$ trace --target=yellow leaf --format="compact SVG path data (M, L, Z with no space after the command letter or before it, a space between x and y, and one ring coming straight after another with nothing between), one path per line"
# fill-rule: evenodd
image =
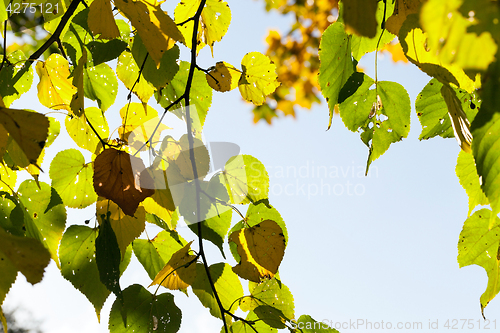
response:
M245 55L242 60L242 66L243 72L238 84L241 95L246 100L256 105L262 105L268 95L275 91L280 84L277 80L276 67L268 57L258 52L252 52Z
M194 260L197 256L189 254L191 241L181 249L174 253L171 258L161 271L156 276L150 286L159 284L169 289L174 290L184 289L193 283L196 277L196 266Z
M210 86L214 89L218 91L223 92L229 91L234 89L238 86L238 82L241 76L241 71L237 69L233 66L225 62L221 61L222 62L217 62L216 66L206 74L207 81Z
M111 148L108 148L99 154L94 161L94 188L97 194L113 201L122 209L124 213L133 217L141 201L154 194L154 189L152 189L152 180L147 172L142 172L145 168L143 162L139 158L132 156L125 152Z
M158 112L153 108L147 104L135 103L129 103L120 110L120 115L122 119L122 125L119 129L119 133L121 138L134 149L138 150L153 137L151 141L153 142L157 142L161 135L162 131L170 128L163 124L158 117ZM145 150L152 145L149 143L141 149Z
M68 61L65 58L58 54L53 54L44 62L38 62L36 65L36 70L40 80L37 87L38 89L38 97L41 104L49 108L58 110L63 109L71 111L70 104L73 96L77 90L69 78L70 74Z
M145 228L145 211L143 207L139 207L133 216L126 215L119 206L112 201L99 196L96 205L96 214L100 223L102 223L101 219L101 215L107 216L107 212L110 212L110 223L117 240L123 260L128 245L135 239L141 235Z
M184 42L184 38L174 22L161 8L159 5L154 6L147 2L142 1L124 0L115 0L114 4L131 22L136 29L150 55L158 67L159 67L164 52L173 47L176 41Z
M229 241L236 243L238 253L241 258L240 263L233 267L233 271L241 277L248 280L258 283L264 278L272 278L276 273L284 255L286 243L281 227L274 221L270 220L266 220L250 228L243 228L232 233L229 238Z
M226 34L228 28L231 20L231 12L227 2L220 0L207 0L201 14L198 30L198 40L197 49L198 53L205 45L210 45L213 54L213 44L217 41L221 41L222 37ZM180 30L185 38L185 45L189 48L191 48L194 23L192 20L185 22L195 15L201 3L201 0L184 0L179 3L175 10L175 17L176 23L185 23L180 26Z
M408 63L408 59L407 59L399 42L395 43L388 43L380 50L390 53L392 58L392 61L396 63L396 62L401 61L405 63Z
M94 0L89 8L88 19L88 27L92 32L95 37L100 33L99 39L112 39L120 37L120 33L112 12L110 0Z
M361 36L365 36L369 38L375 37L377 29L376 13L377 9L377 0L344 0L343 15L347 33L354 33Z
M408 15L418 13L420 8L421 0L396 0L393 14L387 19L385 27L390 32L395 35L398 35L401 27L406 19Z
M45 144L48 135L49 121L47 117L39 113L24 110L10 109L0 107L0 123L15 141L19 146L25 155L29 162L35 164Z

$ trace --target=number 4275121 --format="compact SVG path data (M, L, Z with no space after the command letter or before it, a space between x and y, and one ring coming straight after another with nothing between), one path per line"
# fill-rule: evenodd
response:
M16 2L18 3L9 3L6 9L7 12L12 15L12 14L29 13L34 14L38 9L43 14L50 14L48 13L56 14L59 12L58 3L54 4L50 3L41 4L31 3L22 3Z

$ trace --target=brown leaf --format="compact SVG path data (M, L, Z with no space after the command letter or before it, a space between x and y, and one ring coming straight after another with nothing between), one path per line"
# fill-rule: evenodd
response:
M133 216L139 205L144 199L154 194L153 181L147 172L142 172L145 168L142 160L123 151L117 150L112 148L108 148L98 155L94 162L94 188L97 194L113 201L122 209L126 215ZM132 168L133 163L134 169Z

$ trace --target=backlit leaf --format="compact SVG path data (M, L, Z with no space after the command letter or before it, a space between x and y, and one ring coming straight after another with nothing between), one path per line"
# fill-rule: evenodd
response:
M499 147L500 143L500 112L498 112L498 107L500 100L500 86L497 78L500 72L500 64L497 60L489 69L481 91L482 103L481 110L472 123L471 128L473 136L472 149L478 173L482 180L482 188L488 199L495 216L500 210L500 151Z
M160 64L164 52L172 48L176 41L184 42L184 38L174 22L161 8L160 5L152 5L145 1L135 1L115 0L114 4L131 22L136 29L148 51L158 67Z
M210 86L214 89L220 92L224 92L229 91L235 89L238 85L239 80L242 74L240 70L237 69L233 66L225 62L221 61L222 62L217 62L215 67L206 74L207 81Z
M328 27L323 34L321 39L319 51L320 65L318 80L323 95L327 100L330 112L330 120L333 116L334 108L339 100L339 94L342 88L349 78L354 72L354 66L351 55L351 37L346 34L342 23L336 22Z
M241 94L244 99L256 105L262 105L269 94L273 93L280 84L277 80L276 67L268 57L258 52L250 52L244 56L241 63L242 69L242 73L238 83L239 89Z
M100 141L96 134L94 132L89 124L89 122L103 140L107 139L109 134L109 128L106 119L101 110L95 107L90 107L85 109L85 112L80 116L68 116L65 120L65 126L69 135L78 146L95 154Z
M447 1L435 0L429 0L422 6L420 14L420 20L423 29L427 34L427 45L430 51L438 56L441 63L446 64L455 64L459 67L464 69L485 70L494 59L498 47L489 32L483 32L479 34L468 32L468 27L473 24L469 19L462 16L459 10L462 0L451 0Z
M478 205L487 205L488 201L481 187L479 177L477 173L476 167L473 155L463 151L459 152L456 168L456 173L460 183L467 193L469 200L469 209L468 213L469 217L473 209Z
M45 62L38 62L36 65L36 70L40 80L37 87L38 89L38 97L41 104L49 108L58 110L62 108L71 112L70 105L73 95L77 92L77 88L71 82L68 62L65 58L58 54L51 54Z
M181 312L174 302L174 296L169 293L165 293L158 295L149 293L145 288L140 285L134 284L123 290L123 304L117 299L112 305L108 326L110 333L127 333L131 332L140 333L150 333L155 331L169 333L174 333L179 330L181 322Z
M269 185L269 176L263 164L253 156L247 155L237 155L228 160L223 171L220 175L221 181L227 188L231 202L234 204L245 204L251 202L255 202L268 197Z
M308 315L301 315L297 321L297 326L301 329L303 333L338 333L340 332L335 329L328 326L324 321L320 322L318 322Z
M171 258L173 254L182 249L187 243L176 231L166 231L164 230L157 234L152 240L136 239L132 245L137 258L147 272L152 281L155 277Z
M225 309L233 313L237 310L237 299L243 296L243 289L237 275L231 270L231 266L225 263L217 263L210 266L209 269L214 286L218 293L220 301ZM208 280L204 266L200 264L196 264L196 270L197 278L192 285L193 292L199 299L202 304L209 309L211 314L217 318L222 318L218 304L216 300L211 286Z
M133 93L136 94L143 103L147 103L153 94L154 92L154 88L152 84L146 81L142 74L139 78L139 67L133 58L132 53L125 51L118 57L117 72L118 78L123 82L127 89L131 90L133 88ZM140 81L137 81L138 77Z
M93 65L96 66L101 64L115 59L119 57L122 53L128 46L128 37L126 42L122 40L118 39L113 39L108 41L98 40L93 40L87 44L88 49L92 55ZM128 27L128 25L125 26Z
M107 216L108 211L110 213L109 220L114 232L120 251L122 255L122 259L129 244L135 239L141 235L145 228L145 212L143 207L139 207L135 212L134 216L127 215L112 201L102 198L98 198L96 206L96 215L100 224L103 222L102 215Z
M93 188L93 170L90 164L86 162L81 152L75 149L68 149L58 153L51 162L49 174L52 180L52 187L55 188L66 206L74 208L83 208L88 206L96 201L97 195Z
M95 258L95 243L98 233L98 229L93 229L85 226L75 225L71 225L65 232L62 238L59 250L61 265L61 273L63 277L71 282L76 289L83 293L95 308L98 319L100 319L100 312L110 292L100 280L98 268ZM131 255L130 249L125 253L125 258L120 264L120 274L124 272L130 261Z
M217 41L221 41L222 37L226 34L228 28L231 20L231 12L227 2L220 0L207 0L201 14L198 30L198 46L197 44L198 51L206 45L210 46L213 54L213 44ZM201 3L201 0L187 0L179 3L175 10L175 20L177 24L184 22L195 15ZM185 23L179 28L184 37L185 45L189 48L191 48L194 23L195 22L191 21Z
M253 311L250 311L245 319L247 322L253 323L252 326L242 321L236 321L232 323L229 327L229 332L234 333L255 333L255 330L260 333L260 332L265 333L274 333L278 332L276 328L271 327L261 320L259 318ZM224 332L222 328L221 332Z
M26 57L21 50L16 50L7 56L9 63L5 62L0 73L0 94L6 107L9 107L12 102L20 97L21 95L29 90L33 81L33 70L31 66L25 67L25 63Z
M35 163L45 145L48 135L49 121L47 117L42 114L25 110L9 109L0 107L0 123L3 127L1 130L5 129L16 142L30 163Z
M116 98L118 89L118 83L114 72L108 64L103 63L96 66L84 68L84 91L86 97L97 102L100 109L104 112L113 104Z
M454 132L455 137L457 140L461 148L466 152L470 153L471 149L472 135L470 131L470 124L465 113L462 109L460 101L457 97L454 90L448 85L443 85L441 92L448 108L448 114L452 120L451 122Z
M139 158L129 155L128 153L111 148L108 148L98 155L94 162L94 188L97 194L113 201L122 209L126 215L133 216L140 202L154 193L154 190L141 187L139 183L134 179L137 175L141 182L148 183L152 181L147 173L138 174L145 168L143 162ZM132 167L132 162L134 166L135 172Z
M228 241L236 243L238 253L241 258L239 264L233 267L233 271L241 277L257 283L264 278L272 278L276 273L283 257L286 244L282 230L277 223L271 220L265 220L257 225L234 232L229 237Z
M176 290L185 289L194 282L197 276L195 260L198 256L189 254L192 240L181 249L174 253L167 263L155 277L150 286L159 284L171 290Z
M21 203L24 208L24 222L26 229L26 236L38 239L49 251L57 266L59 267L59 261L57 251L65 227L66 217L66 210L60 197L56 191L47 184L42 182L36 182L32 180L27 180L20 184L18 191L18 196Z
M208 85L205 74L197 69L195 69L191 88L190 99L190 105L195 105L200 124L203 126L207 113L212 101L212 88ZM162 107L166 107L183 95L185 90L190 66L188 62L182 61L180 63L179 70L170 83L166 87L161 90L161 94L155 95L158 102ZM174 114L181 119L183 118L183 109L171 110ZM185 107L183 99L179 104L179 106Z
M118 38L120 35L119 30L116 24L112 10L110 0L94 0L89 7L88 21L88 25L90 29L95 36L99 35L99 38L107 39L111 39Z
M480 299L482 313L489 302L497 295L500 290L500 260L498 252L500 241L500 220L497 216L493 216L489 209L481 209L466 220L459 238L458 249L458 264L462 267L474 264L481 266L486 270L488 277L488 282L487 287Z
M179 69L178 60L180 53L179 47L175 45L164 53L161 59L160 65L158 68L150 56L139 35L135 35L131 51L136 63L141 67L147 55L147 57L142 73L142 77L156 88L161 88L171 81Z

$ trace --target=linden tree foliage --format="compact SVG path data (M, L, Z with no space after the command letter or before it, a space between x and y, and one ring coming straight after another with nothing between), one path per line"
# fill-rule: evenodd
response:
M448 0L331 0L309 1L266 0L266 9L295 14L295 21L287 35L269 31L267 53L250 52L243 57L240 65L219 61L209 68L201 68L196 61L199 50L208 45L213 52L231 26L231 6L224 0L179 0L174 11L167 14L160 1L90 0L54 0L60 11L20 18L12 9L13 2L0 7L0 19L4 23L0 70L0 211L1 303L20 271L30 283L38 283L51 258L66 279L91 302L99 319L103 304L112 292L117 296L109 317L109 332L177 332L181 326L182 312L174 298L194 294L211 315L221 320L222 332L275 332L281 328L295 332L336 331L322 326L309 315L296 315L293 295L278 272L289 240L285 222L269 200L269 178L264 164L251 155L236 155L227 160L223 169L209 177L211 157L201 138L205 121L210 115L213 94L238 90L243 99L255 105L254 120L264 119L268 122L279 113L294 115L297 107L311 108L323 95L327 101L331 121L337 112L348 129L359 134L367 149L367 168L393 145L409 136L411 103L406 89L397 82L378 81L376 64L374 78L364 74L356 65L369 52L389 51L394 59L412 63L432 78L414 103L422 128L420 139L456 137L461 149L455 171L469 198L469 214L459 238L459 266L478 264L487 271L488 285L480 299L482 311L498 292L500 274L498 216L500 209L500 75L499 56L500 28L500 10L496 1ZM61 130L66 131L79 149L64 147L48 162L51 185L38 180L46 150L56 139ZM120 285L120 278L127 267L133 252L151 280L150 286ZM67 209L95 208L94 227L67 222ZM49 35L40 41L20 45L10 41L14 33L34 40L38 37L28 28L41 23ZM22 95L34 88L43 110L31 110ZM181 135L167 134L173 125L163 119L170 112L182 121ZM221 251L221 259L208 258L204 249L207 240ZM176 230L178 223L187 223L192 234L184 239ZM125 100L118 99L118 79L129 92ZM17 184L17 174L24 169L33 179ZM227 243L236 264L228 259L222 244ZM147 233L152 224L164 229L156 234ZM118 128L109 128L114 115L121 123ZM63 129L53 112L65 115ZM9 108L16 99L24 107ZM249 205L244 216L238 205ZM111 105L121 111L115 116Z
M98 321L105 302L111 293L116 295L109 319L109 332L177 332L181 326L182 310L176 306L174 298L192 294L215 317L220 319L224 332L235 331L273 332L278 328L295 329L294 298L279 276L279 266L284 258L288 237L284 221L268 200L269 178L265 167L255 156L233 155L218 173L209 176L211 157L201 137L205 120L209 116L213 94L238 89L243 99L259 107L281 86L276 66L268 55L249 51L236 66L223 61L215 62L211 68L201 68L197 62L197 52L207 44L213 50L229 30L232 17L229 4L221 0L179 0L174 12L167 13L158 1L92 0L53 0L60 12L19 18L12 1L0 9L0 15L5 31L0 64L0 196L0 255L1 259L0 296L1 303L20 271L31 284L39 282L49 261L53 260L64 278L86 297L95 309ZM131 259L133 252L152 281L149 286L122 284L121 277ZM27 28L42 24L48 34L42 43L18 45L12 42L13 34L35 38ZM95 216L83 225L67 220L67 210L95 208ZM38 100L44 109L32 111L21 95L36 88ZM164 134L174 126L163 118L170 112L182 121L180 134ZM222 257L208 259L204 249L206 241L216 244ZM56 140L61 148L50 161L44 161L46 150ZM190 237L182 238L175 228L182 220L189 225ZM51 184L39 180L42 164L47 166ZM17 184L17 173L27 170L33 179ZM118 98L118 81L129 91L125 101ZM228 243L237 261L227 260L224 243ZM56 138L65 130L73 142L62 142ZM246 217L241 214L238 205L250 205ZM164 229L155 235L151 230L151 223ZM245 281L252 283L249 296L244 290ZM9 108L15 100L24 109ZM243 318L236 314L238 309L248 312ZM113 129L113 116L122 123ZM241 221L233 223L233 216L242 217ZM25 30L19 27L19 22L26 22ZM54 111L63 116L56 120ZM58 119L64 119L62 128Z

